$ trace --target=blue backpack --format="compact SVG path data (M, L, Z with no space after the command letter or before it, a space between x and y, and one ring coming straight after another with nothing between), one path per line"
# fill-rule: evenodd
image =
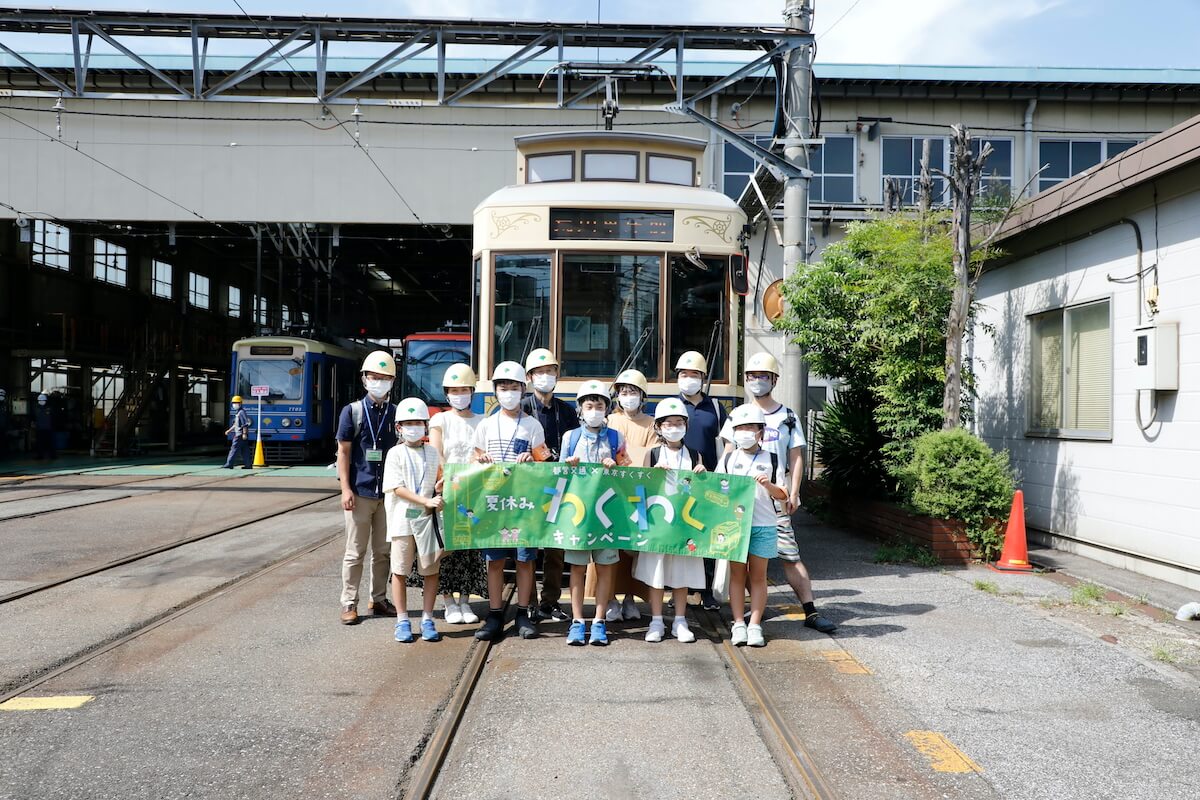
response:
M560 456L564 458L573 453L583 435L583 428L575 428L570 431L568 435L567 446L565 449L566 455ZM619 447L619 436L618 432L610 427L606 427L605 432L611 455L615 460Z

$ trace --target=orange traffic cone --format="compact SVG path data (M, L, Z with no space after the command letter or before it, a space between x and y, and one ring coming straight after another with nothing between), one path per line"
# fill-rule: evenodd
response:
M1017 490L1014 495L1000 559L995 565L988 565L991 569L999 571L1031 571L1033 568L1028 559L1024 513L1023 494L1022 490Z

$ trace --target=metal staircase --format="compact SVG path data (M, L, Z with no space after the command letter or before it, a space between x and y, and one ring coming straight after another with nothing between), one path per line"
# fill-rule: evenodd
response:
M94 450L96 456L116 456L129 452L134 433L152 398L156 389L167 377L169 370L169 362L157 348L153 336L143 335L135 348L133 361L124 366L119 374L123 381L123 390L105 419L105 425L96 442Z

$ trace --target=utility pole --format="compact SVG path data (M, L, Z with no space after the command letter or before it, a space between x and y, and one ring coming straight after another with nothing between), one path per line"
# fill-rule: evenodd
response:
M812 127L811 108L812 86L812 44L807 44L790 49L786 56L785 112L787 126L784 157L795 166L809 170L809 144ZM797 266L808 263L809 222L809 178L790 177L786 179L784 196L783 253L783 276L787 278ZM782 385L781 402L798 412L803 420L807 419L808 371L799 347L789 340L785 340L783 355L783 371L786 378ZM806 34L811 33L813 13L812 0L786 0L784 15L785 24L789 31Z

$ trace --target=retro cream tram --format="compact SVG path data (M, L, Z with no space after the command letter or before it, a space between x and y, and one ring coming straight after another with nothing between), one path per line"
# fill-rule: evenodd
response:
M698 186L705 141L680 136L635 132L581 131L516 137L518 183L493 192L474 212L474 265L476 280L473 350L484 389L496 363L507 360L522 362L531 349L547 346L561 360L560 392L569 397L583 379L612 379L622 368L637 368L649 378L651 397L676 395L674 366L680 354L693 349L709 357L711 394L725 401L740 398L738 349L745 278L745 258L740 239L746 219L736 203L719 192Z

